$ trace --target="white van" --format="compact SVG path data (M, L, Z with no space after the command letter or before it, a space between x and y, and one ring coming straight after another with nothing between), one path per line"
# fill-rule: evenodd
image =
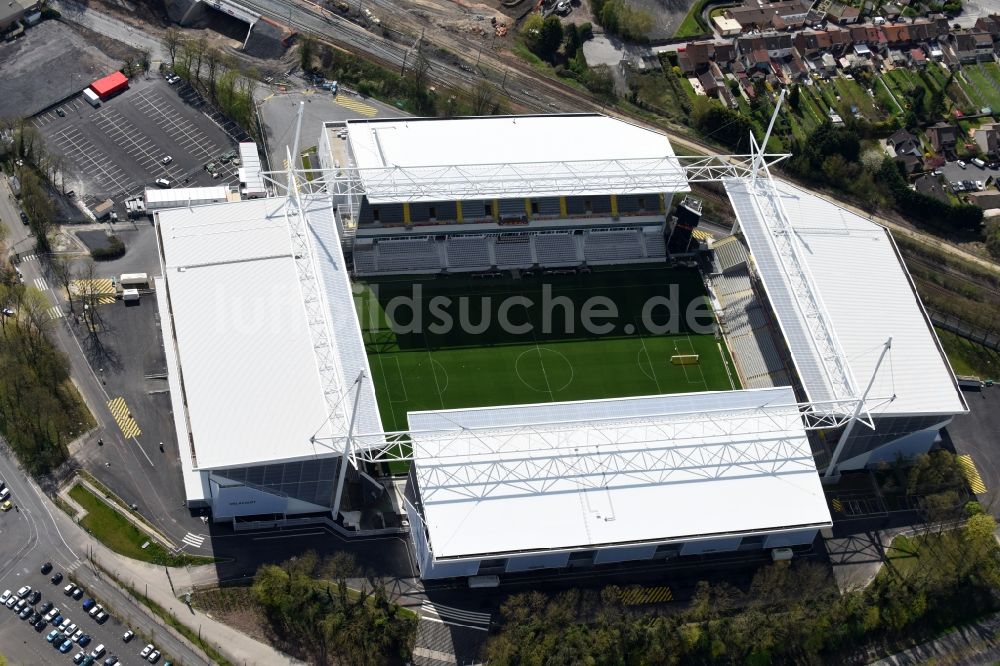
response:
M986 164L983 159L977 158L972 158L971 163L978 167L982 169L985 168Z

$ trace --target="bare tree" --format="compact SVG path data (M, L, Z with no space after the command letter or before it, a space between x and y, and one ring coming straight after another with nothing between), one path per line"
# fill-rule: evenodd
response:
M499 103L497 94L497 90L494 84L487 80L483 79L478 82L474 87L472 91L471 102L471 111L473 115L480 116L495 114L499 108Z
M55 282L65 290L71 313L75 313L74 302L73 298L74 294L73 284L75 275L74 272L74 262L72 258L64 255L56 255L51 258L48 267Z
M207 49L207 41L203 35L196 40L192 44L193 70L191 78L195 81L200 83L201 79L201 72L203 60Z
M220 51L214 47L209 47L205 53L205 60L207 68L208 80L208 87L210 99L214 102L216 101L216 91L217 79L219 72L219 68L222 57Z
M176 28L168 28L165 33L164 38L164 43L167 49L172 68L175 64L178 49L181 45L182 41L181 33Z

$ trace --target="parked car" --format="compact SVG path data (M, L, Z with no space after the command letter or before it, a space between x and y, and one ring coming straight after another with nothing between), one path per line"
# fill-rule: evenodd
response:
M166 165L172 162L172 156L169 155L165 156L161 159L162 164Z
M82 598L84 593L81 587L75 587L71 595L74 600L78 600Z
M37 632L41 632L44 628L48 626L44 619L38 619L33 625Z
M55 605L50 601L48 601L39 608L39 612L43 614L43 615L49 612Z
M32 607L30 605L26 605L25 608L20 611L19 616L20 620L26 620L34 612Z
M92 639L90 635L84 634L77 642L81 647L85 647L90 643Z
M46 639L47 642L52 643L56 638L56 637L60 636L60 632L56 629L53 629L47 634Z
M43 618L46 622L50 622L59 615L59 608L54 607L47 611Z
M59 647L59 651L62 653L67 653L73 646L73 642L67 638Z
M957 160L957 165L961 168L966 170L967 166L966 162L962 160Z
M158 187L165 188L170 188L171 184L169 180L162 178L156 178L155 183Z
M59 117L65 117L66 115L64 111L61 107L60 107L56 109L56 112Z
M99 658L104 655L105 651L105 646L102 644L97 645L91 652L89 656L93 657L95 660Z
M18 600L17 596L12 594L4 604L8 608L13 608Z
M74 655L73 659L73 663L79 665L86 657L86 652L80 651Z
M99 604L95 604L90 610L88 614L92 617L96 617L99 613L103 611L103 607Z
M43 575L47 575L51 571L53 567L51 563L49 562L45 562L41 567L40 571Z
M134 637L134 633L132 630L128 630L123 634L122 638L123 642L127 643L131 641Z
M80 638L84 635L84 633L82 629L77 629L75 633L73 634L71 638L74 642L78 642Z
M89 598L83 602L82 607L84 611L90 611L96 604L96 600Z
M97 614L94 618L98 624L102 624L108 620L109 616L106 612L102 610L102 611Z
M63 628L63 633L68 637L72 637L78 630L78 626L74 623L70 623L67 627Z
M104 666L114 666L118 663L118 659L116 655L111 655L104 660Z
M151 652L155 649L153 644L147 644L141 651L139 656L144 659L148 657Z
M160 653L155 649L147 658L150 663L155 664L160 657Z
M60 584L63 579L63 574L60 572L58 572L52 576L50 580L51 580L52 584Z
M22 586L17 592L17 598L22 599L27 596L31 592L32 588L29 586Z
M5 604L11 598L12 594L11 590L7 588L0 596L0 604Z
M22 222L25 226L29 225L29 221L28 217L24 211L20 211L20 218Z
M34 605L41 601L42 596L39 590L35 590L28 596L28 600L29 604Z
M73 583L69 583L63 588L63 592L65 596L70 596L75 588L75 586Z

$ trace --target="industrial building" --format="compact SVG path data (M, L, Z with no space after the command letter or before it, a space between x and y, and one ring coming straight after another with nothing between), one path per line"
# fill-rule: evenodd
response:
M355 529L367 499L385 488L397 514L405 515L422 578L497 576L538 569L586 568L616 562L807 546L832 522L822 487L846 471L928 450L944 425L968 408L888 230L817 196L769 176L769 155L677 157L663 135L599 115L459 119L362 120L324 126L319 151L322 174L307 180L299 170L262 174L262 183L283 196L162 210L155 215L164 282L156 289L189 506L209 508L213 519L260 526L290 520L324 520ZM672 224L673 200L695 182L723 183L737 215L738 228L710 252L696 252L724 345L732 358L743 389L568 402L528 404L409 412L406 432L384 432L350 282L357 276L644 263L691 255L690 237L701 209L688 199ZM377 478L395 464L410 466L405 482Z

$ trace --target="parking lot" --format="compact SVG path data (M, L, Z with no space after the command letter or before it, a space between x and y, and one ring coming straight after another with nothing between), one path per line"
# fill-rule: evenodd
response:
M966 162L966 168L959 167L957 160L954 162L948 162L940 168L945 187L949 187L954 182L970 181L974 182L979 181L983 182L985 189L991 189L992 183L987 185L986 180L992 177L995 181L1000 175L1000 169L980 168L970 163Z
M132 79L128 90L94 108L79 97L35 117L34 123L44 138L50 152L63 156L66 166L66 189L76 192L89 205L111 197L118 204L154 185L157 179L165 179L174 187L238 184L238 166L234 164L218 165L211 174L204 168L207 162L219 162L220 155L235 149L236 141L248 138L238 128L228 123L229 133L210 117L205 104L185 84L170 85L161 76Z
M87 590L73 582L71 573L55 568L43 570L41 560L33 570L21 569L0 581L0 586L4 591L0 599L0 643L12 663L61 664L83 663L86 656L100 654L92 663L110 665L112 655L117 663L140 663L146 661L139 654L149 642L145 637L135 636L126 643L122 637L129 628L107 608L92 598ZM167 664L169 659L161 656L156 663Z

